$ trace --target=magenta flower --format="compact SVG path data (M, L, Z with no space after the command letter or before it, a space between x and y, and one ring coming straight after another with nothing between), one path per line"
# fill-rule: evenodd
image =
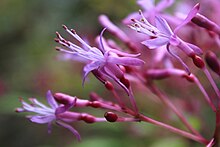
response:
M83 71L83 85L85 80L85 79L90 72L96 70L101 74L106 76L109 77L114 80L128 92L129 91L127 87L120 81L123 77L124 75L120 68L119 69L118 65L129 66L140 66L144 64L144 61L141 60L137 58L133 58L138 56L141 54L129 54L118 50L112 49L104 44L102 40L102 36L105 29L101 32L100 39L100 49L93 47L90 46L82 39L76 34L75 30L70 30L65 26L63 25L64 29L73 37L82 44L82 47L76 45L71 42L66 40L58 33L57 34L58 39L54 40L59 43L69 49L69 50L58 47L57 50L72 55L72 59L83 62L88 63L84 66Z
M18 108L17 107L16 112L28 112L35 113L35 115L30 115L26 117L32 122L40 124L48 124L48 133L52 132L51 131L51 126L53 122L55 122L59 125L69 130L76 136L78 140L80 140L80 136L77 130L76 130L71 126L64 121L67 121L58 115L63 115L64 113L65 112L73 106L74 106L76 101L72 101L71 103L64 105L58 105L53 96L51 92L52 91L48 91L46 95L46 98L48 103L50 107L47 106L43 104L36 99L34 98L30 98L31 104L26 103L26 102L21 99L22 107L23 108Z

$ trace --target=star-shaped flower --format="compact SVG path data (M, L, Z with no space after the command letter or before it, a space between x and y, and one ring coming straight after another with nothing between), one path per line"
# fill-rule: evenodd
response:
M73 106L75 105L76 101L72 101L71 103L64 105L58 105L58 104L55 100L51 92L52 91L48 91L46 95L46 98L48 103L50 107L47 106L43 104L36 99L35 98L31 98L29 99L31 103L31 104L26 103L23 99L20 100L22 104L22 108L18 108L17 107L16 112L28 112L35 113L35 115L28 115L27 118L32 122L40 124L48 124L48 131L50 134L51 130L51 126L53 122L55 122L59 125L70 130L77 138L79 140L80 140L80 136L77 130L76 130L71 126L65 122L66 121L59 116L60 115L61 115Z
M59 43L69 49L70 50L67 50L63 48L58 47L57 50L66 53L73 55L72 58L78 61L81 61L86 63L86 64L83 69L83 85L85 80L85 79L90 72L94 70L98 70L99 72L100 73L114 80L128 92L128 88L119 80L124 76L122 71L121 70L118 66L118 65L129 66L140 66L144 64L144 61L135 57L139 56L141 54L131 54L127 53L114 49L112 49L104 44L102 39L103 33L105 29L101 32L100 39L100 48L92 47L87 44L83 39L76 34L75 30L70 30L64 25L63 24L63 28L73 37L82 44L82 47L79 46L71 42L66 40L58 33L57 32L57 36L58 38L54 40Z

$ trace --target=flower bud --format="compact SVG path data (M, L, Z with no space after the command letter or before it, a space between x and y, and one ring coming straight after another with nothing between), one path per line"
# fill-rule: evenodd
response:
M101 106L100 102L96 101L92 101L94 102L90 102L89 105L90 106L94 108L100 108Z
M166 70L149 70L145 72L145 77L148 79L156 79L157 80L164 79L170 76L169 72Z
M130 87L130 83L128 79L127 79L123 76L124 77L120 78L120 82L123 83L128 89Z
M107 89L111 91L114 89L114 88L111 82L107 81L105 83L106 90Z
M87 123L94 123L95 121L95 117L87 114L86 115L82 115L81 120L85 121Z
M184 78L190 82L194 82L196 80L190 75L185 74L184 76L183 74L183 78Z
M200 57L196 55L194 55L193 57L192 55L193 62L197 67L202 69L203 68L205 67L205 64L201 57Z
M73 103L71 102L75 101L75 98L77 97L73 97L62 93L55 93L54 96L55 100L60 103L65 105L68 104Z
M217 57L213 52L210 51L206 53L205 58L206 62L211 69L212 70L219 75L220 75L220 64Z
M97 93L93 92L91 92L89 96L90 97L90 101L102 101L102 99Z
M116 114L112 112L107 112L104 114L104 118L105 117L107 121L112 122L113 122L117 121L118 117L117 114Z

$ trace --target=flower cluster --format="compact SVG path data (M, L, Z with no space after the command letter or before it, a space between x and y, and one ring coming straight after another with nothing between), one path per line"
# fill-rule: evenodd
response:
M22 104L22 108L17 108L16 112L29 112L36 113L27 117L32 122L42 124L48 124L48 131L51 132L51 124L55 123L69 130L80 140L80 134L72 127L72 123L78 121L83 121L87 123L106 122L142 122L150 123L168 130L172 132L210 147L218 144L220 125L220 91L213 77L214 72L218 77L220 74L220 62L216 54L218 50L207 51L197 34L198 30L203 34L211 34L206 36L205 40L212 40L213 44L207 44L214 49L220 48L220 28L219 24L204 16L200 10L204 1L196 4L192 1L188 1L184 4L193 9L187 9L187 14L182 12L175 12L174 15L167 13L166 9L171 6L173 10L178 10L178 6L173 3L183 4L183 2L176 2L172 0L162 0L155 4L155 0L137 0L137 4L143 9L128 15L122 22L126 26L131 29L126 32L112 22L107 16L103 14L99 16L99 22L104 28L94 41L97 43L97 47L90 46L88 42L84 40L73 30L63 25L64 30L73 38L81 44L79 45L68 40L63 37L57 31L55 41L63 47L56 47L62 58L68 59L84 63L82 81L83 86L89 73L93 74L113 96L114 100L108 101L95 93L91 93L89 100L82 99L62 93L58 93L52 94L49 90L46 96L49 107L41 103L36 98L30 98L31 105L27 103L22 99L20 100ZM214 134L211 139L206 139L200 131L194 128L182 112L184 109L179 108L173 100L171 95L164 92L153 82L172 78L178 78L194 84L201 93L207 104L216 116L216 124ZM153 119L146 115L142 114L139 110L134 93L140 87L144 87L148 91L147 95L150 96L154 95L179 118L182 123L187 129L186 131L162 122ZM88 107L104 110L103 117L99 117L85 112L74 112L75 107L82 109ZM213 89L214 94L210 94L207 88L200 80L198 72L202 72L207 77L207 81ZM108 39L103 36L105 31L109 32L126 46L126 51L112 39ZM174 90L179 91L178 86L178 82L170 80L168 81L175 84ZM211 0L210 4L218 3L217 0ZM126 93L130 103L127 100L122 93ZM187 61L188 59L192 59L192 63ZM210 71L206 66L206 63L210 67ZM147 49L154 49L155 51L149 50ZM209 72L213 70L213 74ZM145 101L144 97L141 101Z

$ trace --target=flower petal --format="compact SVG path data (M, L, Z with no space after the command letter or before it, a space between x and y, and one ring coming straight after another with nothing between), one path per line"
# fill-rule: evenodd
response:
M192 50L196 53L194 54L201 55L203 54L203 52L198 46L188 43L186 44L192 49L194 49Z
M173 4L174 0L161 0L161 1L157 3L159 4L157 4L155 9L159 12L160 12L169 7Z
M162 37L158 37L160 38L157 38L146 40L142 42L141 43L146 46L150 49L154 49L162 46L167 44L169 41L169 39Z
M95 69L99 67L100 65L101 67L102 62L97 61L95 62L90 63L85 66L84 65L83 72L83 80L82 85L84 85L85 80L87 76L89 73L90 72Z
M138 0L137 3L137 4L145 10L148 11L154 8L155 6L155 0Z
M75 106L77 98L76 100L76 98L69 103L63 105L57 108L55 112L55 115L58 115L65 112L74 106Z
M117 54L118 55L130 57L137 57L141 55L140 53L136 54L132 54L126 53L122 51L114 49L112 49L108 50L107 54L108 53L112 52Z
M108 57L108 62L114 63L119 65L132 66L140 66L144 64L145 62L142 60L137 58L127 57Z
M123 24L131 24L132 23L131 19L135 19L139 20L141 18L138 12L134 12L130 14L128 16L122 20Z
M59 121L56 122L56 123L61 126L71 131L76 137L79 142L81 139L80 135L76 129L75 129L71 126L63 122Z
M187 16L182 23L175 28L174 33L175 35L179 30L179 29L191 21L192 18L196 15L199 10L200 5L201 4L197 3L188 14Z
M31 119L29 120L35 123L43 124L48 123L54 120L55 118L55 116L53 115L44 116L36 115L37 116L32 116L28 119Z
M166 35L167 35L167 37L171 36L173 33L171 29L166 20L161 17L157 16L155 18L155 22L158 29L159 30Z
M46 96L48 104L54 109L55 109L59 106L58 105L53 96L50 90L48 90Z

